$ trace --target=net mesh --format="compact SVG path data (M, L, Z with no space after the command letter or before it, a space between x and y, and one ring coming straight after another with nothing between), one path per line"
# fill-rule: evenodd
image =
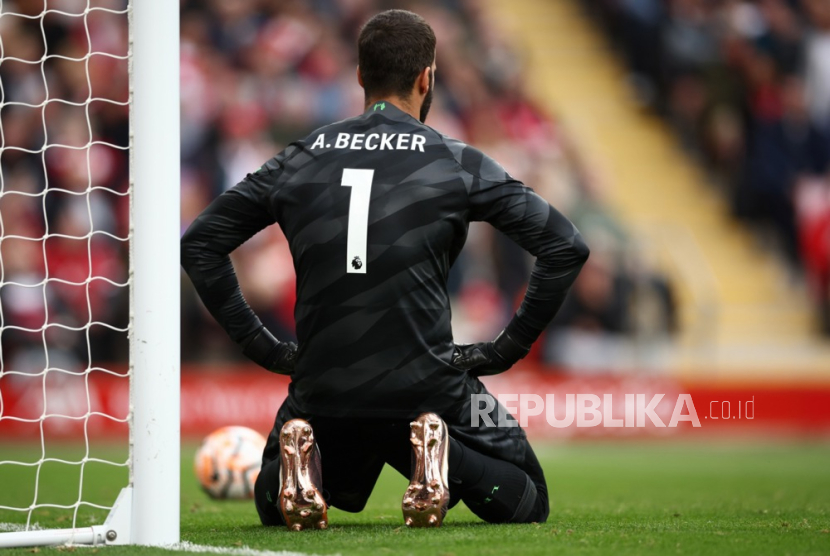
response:
M99 486L115 475L128 482L129 370L128 366L129 290L128 252L129 232L129 54L127 1L112 0L0 0L0 486L0 527L11 530L32 529L42 526L75 527L102 521L119 492Z

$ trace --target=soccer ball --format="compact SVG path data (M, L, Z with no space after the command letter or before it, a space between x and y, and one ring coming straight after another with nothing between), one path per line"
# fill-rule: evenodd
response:
M227 426L210 433L203 441L195 456L195 473L204 491L213 499L239 499L252 498L254 493L254 484L261 468L262 453L266 442L261 434L249 428L240 426Z

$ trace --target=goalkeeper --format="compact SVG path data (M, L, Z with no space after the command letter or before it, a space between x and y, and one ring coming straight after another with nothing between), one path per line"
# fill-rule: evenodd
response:
M412 481L402 500L404 520L410 526L439 526L449 508L461 501L486 522L544 522L549 514L548 491L542 470L523 430L517 427L472 427L472 396L488 394L479 377L504 372L524 356L558 310L589 253L574 224L486 155L425 125L434 88L436 40L432 29L421 16L402 10L388 10L371 18L359 33L357 80L365 92L365 113L327 126L292 144L209 205L182 238L182 263L207 308L248 357L270 371L291 376L288 397L278 411L263 456L263 466L255 487L255 501L262 523L295 529L326 528L329 505L353 512L362 511L385 462ZM487 221L536 257L523 303L496 340L462 346L453 343L447 276L464 243L470 221ZM289 241L298 282L295 316L298 345L279 341L263 325L244 300L228 254L256 233L276 222ZM497 404L490 413L494 424L505 409Z

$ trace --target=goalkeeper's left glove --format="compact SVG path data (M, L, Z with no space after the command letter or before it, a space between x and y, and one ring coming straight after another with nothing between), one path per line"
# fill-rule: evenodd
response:
M467 371L471 375L475 377L492 375L501 373L509 369L519 360L525 357L529 352L531 348L522 346L508 334L506 330L500 333L494 341L469 344L456 344L453 356L453 365Z
M297 345L292 342L280 342L263 326L243 347L243 354L256 363L266 369L277 374L291 375L294 370L297 353Z

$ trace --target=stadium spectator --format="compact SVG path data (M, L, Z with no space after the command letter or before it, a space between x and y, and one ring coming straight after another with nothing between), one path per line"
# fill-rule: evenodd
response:
M830 261L819 231L825 228L827 216L823 211L795 209L809 205L800 196L815 200L815 191L830 187L830 4L825 0L670 0L662 7L648 0L584 1L587 11L597 16L614 40L623 46L637 91L650 91L652 95L639 94L640 100L668 118L673 124L683 145L708 165L731 205L735 216L749 223L774 244L796 274L805 273L828 333L826 271ZM641 47L650 36L652 49Z

